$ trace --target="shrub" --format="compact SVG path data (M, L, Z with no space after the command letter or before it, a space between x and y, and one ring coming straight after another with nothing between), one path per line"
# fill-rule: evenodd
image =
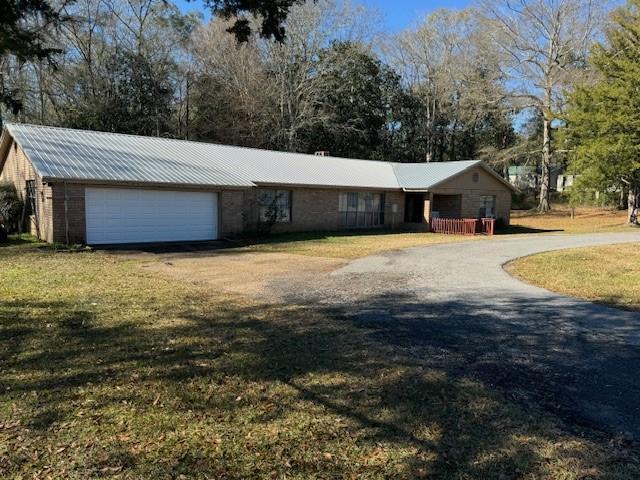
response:
M0 215L6 228L10 232L16 232L20 230L21 225L20 225L23 208L23 202L20 198L14 185L7 183L0 183Z

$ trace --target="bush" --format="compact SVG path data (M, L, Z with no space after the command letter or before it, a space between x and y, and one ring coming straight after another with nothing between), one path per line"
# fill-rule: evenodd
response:
M529 210L535 208L537 204L535 194L531 193L521 192L514 192L512 195L512 210Z
M8 232L16 232L20 230L21 225L20 225L23 208L23 202L20 198L14 185L9 183L0 183L0 223L4 224Z

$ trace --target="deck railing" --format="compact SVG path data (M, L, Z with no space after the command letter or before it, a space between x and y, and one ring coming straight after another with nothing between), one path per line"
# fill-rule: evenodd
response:
M431 231L435 233L458 235L473 235L480 234L493 235L495 232L495 219L491 218L473 219L441 218L433 218L431 222Z

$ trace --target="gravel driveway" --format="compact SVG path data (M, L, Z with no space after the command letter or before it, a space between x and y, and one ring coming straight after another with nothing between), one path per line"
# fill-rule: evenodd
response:
M307 285L294 288L284 280L275 280L270 287L287 301L308 304L360 326L382 342L391 342L408 349L423 362L457 376L471 376L500 389L512 399L548 410L565 418L569 424L581 425L640 439L640 314L621 311L558 295L518 281L504 271L501 265L515 258L543 251L594 245L640 241L640 232L584 235L543 235L421 247L358 259L326 276L315 278Z

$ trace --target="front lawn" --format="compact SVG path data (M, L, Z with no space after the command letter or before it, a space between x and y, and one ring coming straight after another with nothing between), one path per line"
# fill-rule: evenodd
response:
M392 250L444 243L488 239L493 238L481 235L473 236L447 235L415 232L395 233L384 231L307 233L274 235L256 243L242 247L240 251L287 253L321 257L352 259ZM562 205L554 205L554 210L546 215L528 211L512 211L511 228L496 232L500 234L557 233L591 233L615 231L625 231L631 228L626 225L626 213L622 211L585 207L576 209L575 218L571 219L571 209Z
M297 478L579 479L586 478L629 479L640 477L639 449L590 431L582 431L530 406L525 408L473 379L426 367L427 352L405 347L406 343L375 334L375 326L330 316L317 309L260 303L242 295L221 294L164 278L141 267L138 261L99 253L52 253L27 244L0 248L0 478L238 479Z
M475 236L447 235L421 232L395 233L387 231L366 231L361 232L303 233L274 235L262 241L243 248L243 251L287 253L321 257L352 259L375 254L385 251L443 243L473 240L484 237Z
M517 260L508 266L508 270L525 281L556 292L618 307L640 311L640 249L638 244L622 244L547 252Z
M553 205L553 211L543 214L532 211L512 211L511 220L511 232L517 233L538 232L581 233L590 233L616 231L623 231L630 228L626 224L626 211L589 207L580 207L575 209L575 215L572 219L570 208L563 204Z

